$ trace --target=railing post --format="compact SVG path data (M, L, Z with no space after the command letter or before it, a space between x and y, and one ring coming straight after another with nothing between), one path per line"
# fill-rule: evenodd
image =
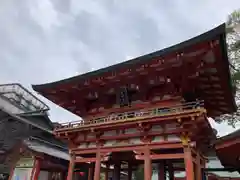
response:
M150 109L140 110L136 111L132 111L123 113L119 113L111 115L104 117L90 119L85 122L85 121L72 122L60 124L62 125L58 127L56 127L56 130L64 128L73 128L86 125L92 125L96 124L101 123L112 121L116 121L123 120L130 118L135 118L137 119L143 117L149 118L152 116L159 116L173 113L178 112L183 112L186 110L195 110L200 108L204 106L203 101L201 100L195 100L197 101L190 102L186 102L181 104L173 105L162 107L154 107Z

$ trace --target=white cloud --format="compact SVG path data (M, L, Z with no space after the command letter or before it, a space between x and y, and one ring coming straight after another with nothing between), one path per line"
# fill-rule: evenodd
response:
M84 0L24 0L20 1L16 0L3 0L0 4L0 58L1 62L0 79L2 83L15 82L19 82L28 87L32 84L44 83L61 79L76 75L76 72L82 73L126 60L126 57L134 57L160 49L187 39L212 28L217 25L225 21L227 15L240 6L239 0L230 0L232 1L219 0L185 1L187 0L165 1L152 0L148 1L131 0L126 3L125 1L111 0L90 1ZM77 118L51 104L53 120L69 121Z
M51 1L47 0L42 0L40 1L33 1L33 2L30 7L30 16L32 16L33 20L38 24L46 31L50 31L53 25L58 25L59 22L58 17L58 12L56 12Z

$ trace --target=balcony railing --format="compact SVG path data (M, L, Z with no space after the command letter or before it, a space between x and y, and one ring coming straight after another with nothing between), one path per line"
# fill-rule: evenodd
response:
M190 102L177 105L173 106L161 107L149 109L140 109L140 110L121 113L113 113L103 117L97 117L92 119L86 120L76 121L67 123L63 123L54 130L61 130L71 128L76 128L89 126L94 125L104 124L113 122L124 121L129 121L136 120L145 119L164 116L181 114L187 112L191 112L196 111L204 107L204 102L202 101L198 101L194 102Z

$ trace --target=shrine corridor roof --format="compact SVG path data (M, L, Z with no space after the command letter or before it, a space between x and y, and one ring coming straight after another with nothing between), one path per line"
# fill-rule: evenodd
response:
M218 158L219 158L223 166L227 168L232 168L236 170L240 173L240 128L232 133L229 134L218 139L215 145L216 150Z

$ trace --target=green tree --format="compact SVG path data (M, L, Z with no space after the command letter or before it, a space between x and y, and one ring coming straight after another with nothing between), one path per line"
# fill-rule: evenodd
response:
M144 170L143 166L139 166L135 172L134 173L134 180L144 180Z
M142 165L138 166L138 167L136 171L134 171L133 175L133 179L136 180L144 180L144 169L143 165ZM153 176L155 174L157 174L157 172L156 168L153 167L152 172Z
M105 180L105 175L106 174L102 173L100 175L100 180Z
M234 127L237 122L239 122L240 116L240 9L233 11L229 16L228 16L226 24L227 39L228 55L230 63L230 67L232 78L232 84L234 91L238 109L236 113L229 115L224 115L217 119L217 122L222 123L220 122L226 121L230 125ZM142 166L140 166L134 173L134 179L137 180L143 180L144 178L144 170ZM152 172L156 173L155 171Z
M239 120L240 118L240 9L233 11L229 16L228 16L226 24L227 40L228 54L230 65L230 69L232 77L232 85L234 90L236 102L237 102L237 112L232 114L224 115L219 118L215 120L220 123L224 121L229 123L228 124L234 127Z
M235 126L236 122L238 122L240 118L240 9L236 10L228 16L226 25L227 39L228 51L228 55L230 63L230 66L232 78L232 85L235 90L235 95L238 108L237 112L233 114L229 115L224 115L220 117L220 118L216 120L220 123L220 122L227 121L229 125L234 126ZM144 170L142 166L140 166L134 173L134 180L143 180L144 178ZM237 29L237 28L239 24L239 29ZM153 173L157 173L154 170Z

